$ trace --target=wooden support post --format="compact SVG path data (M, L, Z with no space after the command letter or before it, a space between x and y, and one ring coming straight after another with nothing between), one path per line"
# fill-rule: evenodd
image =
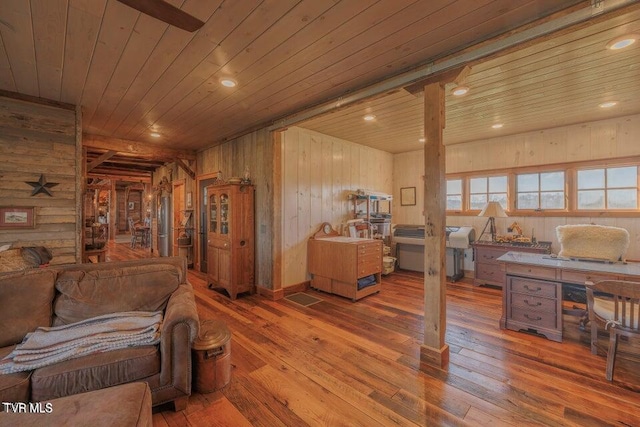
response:
M445 207L446 203L445 174L445 154L443 142L443 131L445 123L444 82L430 84L424 87L425 137L425 154L424 197L425 231L424 300L424 343L421 348L421 361L444 368L449 363L449 349L445 342L446 316L445 226L446 220Z
M110 183L111 185L109 199L109 240L115 241L116 231L116 217L118 208L116 188L115 186L116 182L112 179Z
M81 263L84 251L84 201L86 186L86 153L83 149L82 140L82 109L79 105L75 107L75 141L76 145L75 150L76 161L75 172L75 193L76 225L75 242L76 248L75 253L76 263Z

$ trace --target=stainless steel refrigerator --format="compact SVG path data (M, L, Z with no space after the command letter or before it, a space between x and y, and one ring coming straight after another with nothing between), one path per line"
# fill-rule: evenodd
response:
M170 196L161 196L158 208L158 250L160 256L170 256L171 228L170 224L171 218L171 201Z

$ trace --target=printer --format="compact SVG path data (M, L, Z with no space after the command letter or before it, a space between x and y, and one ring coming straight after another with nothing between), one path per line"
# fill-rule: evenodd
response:
M393 240L396 245L396 253L399 268L414 271L424 272L424 242L425 236L424 225L417 225L399 224L394 227ZM463 271L464 249L469 248L471 243L475 240L475 228L468 226L446 226L446 274L451 281L456 281L463 277Z
M473 227L467 226L446 226L446 247L451 248L461 249L465 249L469 248L471 243L475 240L475 231Z

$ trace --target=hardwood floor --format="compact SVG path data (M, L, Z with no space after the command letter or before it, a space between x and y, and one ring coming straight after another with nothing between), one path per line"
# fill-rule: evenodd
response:
M310 290L306 293L323 300L306 308L284 299L274 302L255 295L243 295L233 302L225 295L208 289L204 275L190 271L189 278L193 285L201 319L223 319L232 332L232 380L225 389L209 394L193 393L186 411L174 412L167 406L154 408L154 426L206 426L401 425L438 426L443 425L640 426L640 358L629 356L631 348L638 354L639 343L621 343L613 383L605 380L606 336L601 337L601 352L596 356L589 352L589 333L579 330L577 319L565 316L565 342L559 343L523 333L499 330L498 323L501 311L501 290L461 282L448 284L446 339L452 353L447 371L419 363L419 349L423 335L423 306L422 275L401 270L386 277L381 292L354 303L347 299ZM153 255L142 249L130 250L126 244L110 244L107 258L113 260Z

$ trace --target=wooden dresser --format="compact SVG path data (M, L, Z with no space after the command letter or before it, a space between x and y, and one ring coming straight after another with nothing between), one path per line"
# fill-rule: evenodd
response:
M481 241L477 241L472 244L474 251L474 285L478 286L485 284L503 287L504 280L504 276L499 262L496 259L510 251L526 252L533 253L546 254L550 253L551 243L540 243L532 245L524 245L505 243L497 243Z
M382 256L382 240L345 237L332 233L329 225L328 233L317 234L308 241L308 265L309 271L312 276L311 283L312 288L352 299L354 302L368 295L379 292L381 288ZM362 286L365 282L372 282L367 286Z

